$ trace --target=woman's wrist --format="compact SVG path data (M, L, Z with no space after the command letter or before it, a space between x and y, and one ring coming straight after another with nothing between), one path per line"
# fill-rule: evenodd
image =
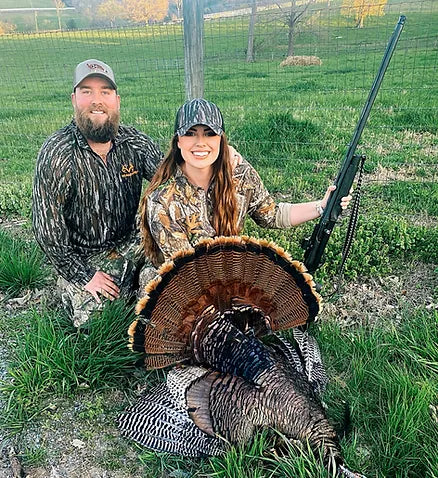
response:
M321 217L322 216L324 212L324 208L321 201L317 201L319 202L316 202L315 207L319 217Z

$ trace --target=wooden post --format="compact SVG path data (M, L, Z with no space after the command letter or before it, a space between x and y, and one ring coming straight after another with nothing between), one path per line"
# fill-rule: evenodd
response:
M248 41L246 61L249 62L255 62L254 49L254 41L255 27L257 12L257 0L252 0L251 8L251 12L249 26L248 37Z
M36 9L34 12L35 25L36 33L39 33L38 20L38 13Z
M186 98L189 100L194 98L203 97L204 93L204 72L203 67L204 51L203 44L204 0L183 0L184 36L185 70L185 82Z

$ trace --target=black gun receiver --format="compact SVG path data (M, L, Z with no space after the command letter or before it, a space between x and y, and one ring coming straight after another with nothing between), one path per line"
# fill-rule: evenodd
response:
M357 146L366 123L371 109L386 71L404 25L406 17L401 15L386 48L381 64L373 84L367 100L362 110L360 117L339 172L335 181L336 189L332 192L319 222L315 227L310 238L303 241L304 255L304 264L310 273L314 273L321 263L322 256L330 235L341 212L340 200L344 196L348 195L353 183L360 164L364 161L365 157L355 154Z

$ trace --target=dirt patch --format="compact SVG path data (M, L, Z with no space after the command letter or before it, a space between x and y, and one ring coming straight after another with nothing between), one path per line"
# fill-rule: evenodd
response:
M26 219L17 219L1 218L0 216L0 228L4 230L13 236L18 237L22 239L27 240L33 239L33 233L31 227L30 221Z
M379 164L372 174L366 174L363 179L368 182L377 182L381 183L391 181L418 181L420 176L422 180L432 180L436 176L436 172L431 167L429 174L424 171L424 167L421 167L421 175L419 169L416 165L406 165L398 169L397 170L385 167Z
M320 58L316 56L289 56L279 64L281 67L292 66L303 66L318 65L322 65L322 62Z
M18 438L14 440L13 454L11 450L12 444L4 445L0 458L0 478L12 478L16 476L23 476L27 478L129 478L133 476L143 476L132 444L121 438L115 425L115 412L108 413L102 403L111 404L112 409L126 399L121 391L110 391L98 396L86 395L79 396L73 401L57 400L47 405L47 409L36 424L32 425ZM40 465L23 464L39 452L45 456ZM13 464L17 470L17 460L20 465L22 475L13 475Z
M343 285L340 293L334 302L324 302L321 316L322 320L326 319L335 320L345 327L361 325L372 326L393 326L399 323L404 312L421 308L438 310L438 270L436 265L415 264L405 273L398 275L394 275L383 278L373 278Z

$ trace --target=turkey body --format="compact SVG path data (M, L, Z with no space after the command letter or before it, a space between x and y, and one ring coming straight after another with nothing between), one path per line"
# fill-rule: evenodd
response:
M281 349L286 347L290 354L294 354L295 346L278 337L271 337L279 347L268 346L254 336L252 330L243 332L233 324L240 311L212 312L207 313L209 324L198 325L197 330L203 330L193 338L197 366L175 368L169 372L166 383L152 389L119 418L119 425L125 435L152 449L191 456L217 455L223 453L230 444L244 444L253 437L256 430L267 427L276 429L288 437L308 443L316 452L320 452L326 463L339 458L339 449L335 431L326 418L320 401L314 389L302 370L296 366L298 354L291 360ZM159 439L165 430L165 439Z
M300 263L291 260L284 251L269 243L247 238L220 238L207 241L194 250L177 256L172 263L162 267L159 278L147 287L147 297L136 306L140 318L131 325L130 332L132 349L145 352L145 365L150 368L182 363L169 371L166 382L151 389L119 417L119 426L123 434L152 449L188 456L221 455L230 445L247 443L257 430L263 428L274 428L287 437L309 444L313 450L321 455L327 467L335 471L342 462L336 433L326 417L318 394L326 382L318 347L312 337L299 328L315 318L320 300L311 278ZM276 331L293 328L293 338L290 342L281 337Z

